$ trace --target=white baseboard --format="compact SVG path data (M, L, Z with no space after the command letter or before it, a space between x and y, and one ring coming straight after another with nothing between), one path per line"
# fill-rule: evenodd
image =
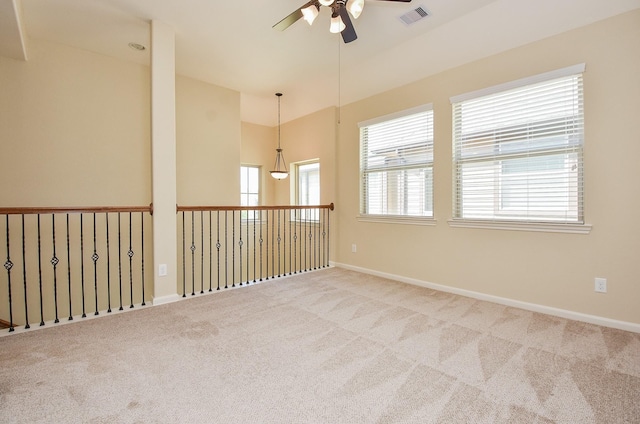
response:
M154 297L152 301L152 305L155 306L164 304L171 303L178 301L182 299L180 295L176 294L171 294L166 296Z
M516 300L448 286L427 282L420 280L360 267L341 263L331 262L331 266L342 268L388 279L463 296L491 302L508 306L559 317L603 326L638 333L640 333L640 324L618 320L561 309L548 306L530 303Z

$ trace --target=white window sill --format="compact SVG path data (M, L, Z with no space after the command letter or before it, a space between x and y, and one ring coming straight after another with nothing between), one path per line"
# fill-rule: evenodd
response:
M431 226L435 226L437 222L434 218L430 217L403 216L391 215L360 215L356 217L357 221L362 222L380 223L403 224L414 225Z
M510 221L496 221L470 220L448 219L449 227L456 228L494 229L501 230L524 231L561 233L580 234L589 234L592 228L592 224L577 224L555 223L518 222Z

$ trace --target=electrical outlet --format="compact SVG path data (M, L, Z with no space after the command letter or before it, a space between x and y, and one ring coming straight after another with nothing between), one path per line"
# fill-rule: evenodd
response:
M158 272L159 276L166 276L167 274L167 264L160 264L159 267Z
M357 248L356 244L352 244L352 253L356 253L357 252Z
M606 293L607 291L607 282L606 278L595 278L595 292L602 293Z

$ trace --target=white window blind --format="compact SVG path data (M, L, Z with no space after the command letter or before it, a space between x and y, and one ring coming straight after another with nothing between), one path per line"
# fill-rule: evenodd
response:
M534 83L518 82L503 91L499 90L476 97L463 95L453 101L454 183L454 219L521 221L530 222L583 223L583 142L584 134L582 66L561 70L560 74L579 71L569 75L545 74L548 78L533 77Z
M433 217L433 112L431 104L414 109L360 123L360 141L361 215L377 215Z

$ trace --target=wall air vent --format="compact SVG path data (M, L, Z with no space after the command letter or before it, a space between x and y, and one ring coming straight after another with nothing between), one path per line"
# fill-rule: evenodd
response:
M413 24L429 16L431 14L422 6L420 6L400 16L399 18L404 24L408 26Z

